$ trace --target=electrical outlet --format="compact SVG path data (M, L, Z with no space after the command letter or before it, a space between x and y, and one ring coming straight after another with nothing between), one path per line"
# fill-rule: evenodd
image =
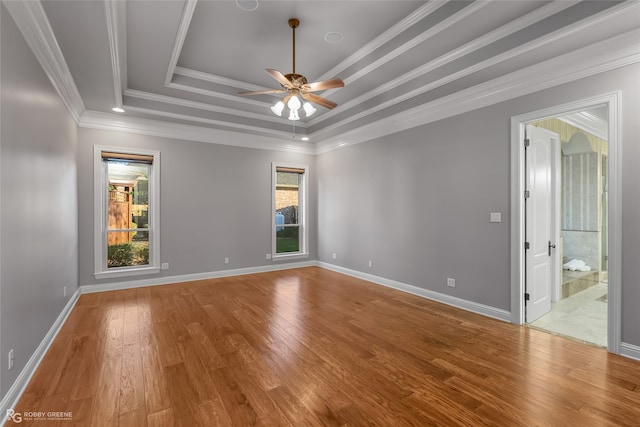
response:
M337 258L337 254L336 253L332 253L332 259L336 259Z
M455 284L455 279L453 278L447 278L447 286L449 287L453 287L457 286Z
M63 297L66 297L67 293L67 287L65 287L67 286L63 287Z
M168 270L169 268L169 263L161 263L161 269L164 270Z
M372 267L372 260L369 260L368 262L368 266L371 267Z
M229 259L230 258L226 257L224 259L224 264L229 264Z
M272 257L270 253L267 253L266 256L266 260L271 260Z
M12 348L8 353L8 369L10 370L13 368L14 364L14 351Z

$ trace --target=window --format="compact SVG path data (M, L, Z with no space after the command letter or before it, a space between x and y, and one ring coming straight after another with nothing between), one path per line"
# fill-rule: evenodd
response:
M298 257L308 257L307 243L308 235L306 224L306 210L307 172L309 168L305 165L279 164L273 163L272 168L273 181L272 190L272 249L273 259L288 259Z
M159 196L159 151L127 150L96 146L94 151L95 199L95 274L97 278L156 273L160 270L159 265Z

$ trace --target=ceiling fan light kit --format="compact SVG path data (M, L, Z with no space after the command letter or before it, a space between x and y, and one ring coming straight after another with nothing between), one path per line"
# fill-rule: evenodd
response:
M284 108L285 106L283 102L282 101L278 101L275 105L271 107L272 112L278 116L281 116Z
M312 103L306 102L303 104L303 108L307 117L309 117L317 111L317 109L313 107Z
M344 87L344 82L339 79L335 79L311 83L309 83L306 77L295 72L295 30L300 24L298 19L292 18L287 22L292 29L292 73L284 75L279 71L274 69L265 69L277 82L281 83L282 89L240 92L239 95L252 95L282 93L286 93L283 99L271 107L271 111L278 116L282 116L285 106L290 109L290 113L288 119L292 121L301 120L298 111L302 108L308 118L318 110L311 104L314 103L329 109L335 108L337 104L324 98L314 94L312 92L334 88ZM304 100L304 105L301 101L300 98Z

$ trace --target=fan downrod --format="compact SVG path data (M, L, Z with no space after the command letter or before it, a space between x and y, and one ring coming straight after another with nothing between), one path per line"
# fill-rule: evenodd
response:
M292 74L294 75L296 74L295 65L295 58L296 54L295 43L295 30L299 25L300 24L299 20L295 18L291 18L288 22L289 25L292 29Z

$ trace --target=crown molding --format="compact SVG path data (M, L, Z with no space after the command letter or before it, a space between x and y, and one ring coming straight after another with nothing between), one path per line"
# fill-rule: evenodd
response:
M88 128L154 136L241 147L259 149L299 153L304 154L315 154L315 149L311 143L292 140L291 134L288 134L288 140L258 135L240 133L236 131L231 131L207 128L200 126L189 125L149 119L130 117L90 110L86 110L81 116L78 126L82 128Z
M316 144L316 155L343 147L353 145L457 115L562 84L635 63L640 62L640 30L635 30L520 70L394 115L335 137L329 138Z
M126 87L126 3L118 0L104 0L105 11L106 15L106 23L110 50L113 80L115 107L123 108L122 94Z
M197 4L197 0L186 0L184 6L183 11L179 25L174 46L165 78L165 86L168 86L172 81L176 66L189 29L190 24Z
M356 98L352 99L341 105L341 110L346 110L377 96L401 86L423 75L484 47L538 22L576 4L579 0L572 1L551 2L484 35L466 44L444 54L380 86ZM319 124L323 121L338 114L337 110L332 110L309 122L311 126Z
M333 78L340 73L372 53L396 37L400 34L418 23L441 7L448 3L448 1L433 1L425 4L367 44L319 77L318 80L325 80Z
M254 90L262 90L266 87L245 82L224 77L203 72L179 66L176 66L174 73L180 75L191 78L206 81L213 83L232 87L247 90L247 91Z
M12 1L2 0L4 4L45 73L48 77L77 124L80 117L85 110L85 106L73 79L41 3L39 0L27 1Z
M483 1L479 2L475 2L441 21L407 42L366 66L361 68L355 73L344 79L345 85L349 84L368 74L390 62L399 56L409 51L420 44L457 23L491 3L490 1Z
M211 97L223 99L255 106L263 108L269 108L272 104L236 95L232 95L187 85L180 83L171 82L165 87L182 91L194 93Z
M455 73L448 75L416 89L379 104L369 109L348 117L321 129L311 135L316 139L323 140L322 135L347 124L375 113L452 82L530 51L541 48L553 42L587 28L592 25L617 16L624 13L629 13L629 9L640 9L640 2L626 2L613 7L543 36L463 69ZM313 121L310 125L317 124Z
M133 98L142 99L150 101L191 108L200 110L209 111L237 116L278 123L283 123L283 119L272 114L264 114L247 112L231 108L218 106L202 102L186 100L181 98L172 97L138 90L128 89L124 92L124 95ZM298 122L295 127L307 128L307 124L302 122ZM269 111L265 107L265 111Z
M265 134L271 137L289 141L291 138L291 133L287 131L281 131L260 127L237 123L230 122L222 120L217 120L170 112L154 110L142 107L128 106L125 108L130 112L139 113L153 116L160 117L212 126L217 126L224 129L232 129L238 132L253 134L258 135ZM300 135L305 136L306 134ZM300 126L295 126L299 128Z

